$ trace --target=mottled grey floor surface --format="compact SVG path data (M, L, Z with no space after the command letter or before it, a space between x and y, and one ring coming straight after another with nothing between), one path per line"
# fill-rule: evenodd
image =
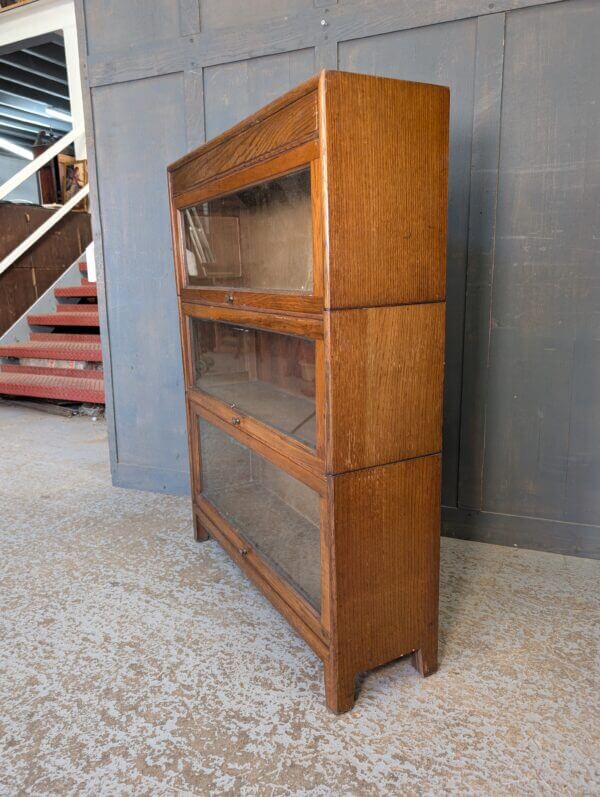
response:
M321 664L259 593L239 573L214 542L194 543L187 500L112 488L109 480L105 424L82 418L68 419L0 406L0 794L5 795L361 795L598 795L593 762L598 751L597 640L599 562L443 539L441 606L441 668L436 675L422 680L405 659L365 676L355 711L337 718L324 708Z

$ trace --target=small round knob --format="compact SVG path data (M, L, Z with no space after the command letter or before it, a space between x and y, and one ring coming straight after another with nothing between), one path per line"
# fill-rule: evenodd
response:
M248 553L249 552L247 548L240 548L239 551L240 555L244 557L246 557Z
M233 303L234 301L234 295L233 293L229 293L226 297L226 301L229 303Z
M231 419L231 423L235 426L239 426L240 424L240 418L238 417L234 417Z

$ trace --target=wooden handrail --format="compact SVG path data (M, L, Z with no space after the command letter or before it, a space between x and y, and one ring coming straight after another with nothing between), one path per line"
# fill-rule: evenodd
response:
M0 275L26 251L74 207L84 198L89 194L89 184L86 184L51 216L38 227L20 244L7 255L0 263Z
M84 129L80 127L68 132L61 138L49 147L32 161L25 166L0 186L0 200L4 199L9 193L19 186L22 182L30 177L43 166L84 133Z

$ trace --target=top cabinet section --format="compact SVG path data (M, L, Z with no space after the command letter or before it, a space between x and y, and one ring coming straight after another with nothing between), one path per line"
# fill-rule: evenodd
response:
M444 301L445 283L449 94L446 87L326 70L168 167L180 296L187 301L315 315L324 311Z

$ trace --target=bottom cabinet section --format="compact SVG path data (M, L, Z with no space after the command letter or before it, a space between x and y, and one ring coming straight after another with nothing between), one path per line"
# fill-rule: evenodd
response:
M319 612L321 607L320 518L320 498L318 493L249 448L200 417L199 424L201 456L201 494L248 543L258 553Z

